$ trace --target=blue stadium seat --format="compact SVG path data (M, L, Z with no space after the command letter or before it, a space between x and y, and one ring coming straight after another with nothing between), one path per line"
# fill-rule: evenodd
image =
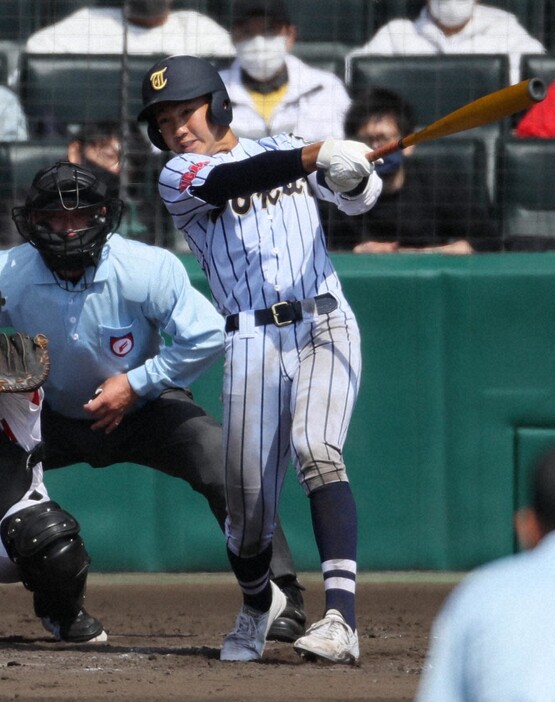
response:
M158 55L128 56L126 62L128 73L127 89L124 93L122 82L122 56L116 55L82 54L78 55L62 54L21 54L20 96L34 136L39 136L48 131L48 125L63 126L93 121L118 120L122 117L122 105L127 104L126 115L133 120L141 108L141 87L143 78L148 69L162 57ZM214 59L217 68L222 64L222 59ZM127 93L127 102L121 99Z
M0 40L8 40L21 43L25 41L31 33L40 28L40 3L33 0L2 0L1 5Z
M506 250L531 251L555 250L555 189L552 185L555 181L555 139L529 139L507 138L500 147L498 166L497 208L501 219L501 234Z
M348 61L348 85L353 93L373 87L382 87L396 92L413 107L418 130L423 127L474 100L509 85L508 59L505 55L485 54L459 55L403 56L356 56ZM489 171L488 183L490 194L494 194L495 147L497 140L510 130L511 123L508 118L467 132L466 136L483 139L486 145Z
M521 57L521 80L537 77L544 81L546 87L555 80L555 55L551 54L526 54Z
M8 79L8 57L6 52L0 50L0 85L7 85Z
M67 158L67 145L63 143L46 143L43 141L19 143L0 143L0 247L12 246L23 242L15 227L11 218L11 207L22 205L29 187L35 174L39 169L47 166L58 160Z
M380 27L394 19L403 18L414 20L419 14L426 0L387 0L387 2L380 2L376 3L374 32ZM369 35L366 40L370 39Z
M411 104L415 112L417 124L423 126L441 117L471 101L508 85L508 58L504 55L486 54L459 55L401 56L355 56L349 60L348 83L353 92L375 87L381 87L395 91Z
M345 57L350 48L345 45L331 42L296 42L293 47L292 53L306 63L317 68L328 71L333 73L342 80L344 80L345 68Z

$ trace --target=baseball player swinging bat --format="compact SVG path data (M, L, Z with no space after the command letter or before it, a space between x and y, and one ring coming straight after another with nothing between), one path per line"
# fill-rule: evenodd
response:
M404 148L487 124L521 111L545 98L546 90L544 83L538 78L531 78L486 95L465 105L418 131L378 148L367 155L368 160L372 162Z

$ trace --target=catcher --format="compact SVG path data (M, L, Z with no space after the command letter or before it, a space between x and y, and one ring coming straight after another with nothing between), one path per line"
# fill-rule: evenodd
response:
M49 362L46 337L39 335L33 337L16 332L0 335L0 583L21 581L33 593L34 609L42 624L57 640L77 643L107 641L107 636L101 623L87 613L83 606L90 559L79 534L80 528L74 517L49 498L43 479L40 419L43 396L42 386L48 374ZM0 310L4 301L0 295Z

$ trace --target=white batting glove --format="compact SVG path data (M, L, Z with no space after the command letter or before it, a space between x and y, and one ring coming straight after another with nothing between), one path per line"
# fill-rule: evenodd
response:
M338 140L331 137L325 140L320 149L317 158L316 165L324 171L326 182L330 188L336 192L349 192L358 186L363 179L370 176L374 170L374 164L367 159L366 154L372 150L364 143L350 140Z

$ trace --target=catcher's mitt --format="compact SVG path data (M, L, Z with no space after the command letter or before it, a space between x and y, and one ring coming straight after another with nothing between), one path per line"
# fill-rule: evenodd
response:
M12 393L29 392L36 390L44 383L48 375L50 367L50 361L47 349L48 339L41 333L33 337L17 332L12 333L0 333L0 392Z

